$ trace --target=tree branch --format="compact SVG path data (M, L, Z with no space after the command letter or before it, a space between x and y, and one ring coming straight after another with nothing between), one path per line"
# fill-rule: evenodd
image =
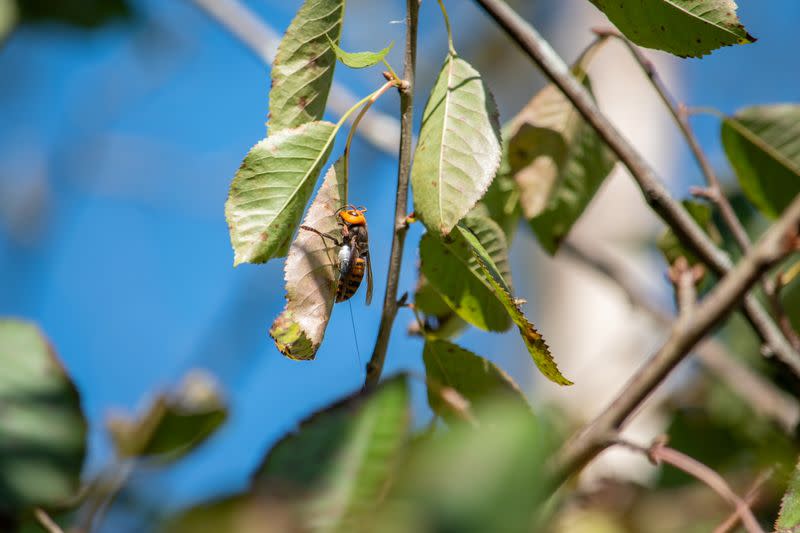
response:
M792 251L800 222L800 196L798 196L785 211L782 217L770 227L758 243L729 274L723 277L720 281L696 308L690 321L677 320L673 325L671 335L659 351L639 369L623 388L615 400L593 421L567 443L555 460L559 480L580 469L607 445L607 435L620 429L637 408L687 355L699 341L735 309L742 298L767 270Z
M260 20L258 16L239 0L191 0L208 15L235 36L261 59L267 65L271 66L275 58L280 38L277 32ZM389 115L373 110L370 116L366 117L359 128L359 133L369 142L381 151L394 156L400 140L400 126L397 120ZM359 99L346 88L334 82L331 88L327 104L331 111L338 116L343 116Z
M800 403L791 395L778 388L771 382L741 363L719 342L711 338L706 338L695 349L699 361L706 371L718 378L749 405L756 414L771 419L790 435L794 435L795 430L800 422ZM570 240L562 244L560 251L579 263L606 277L625 293L631 305L645 314L661 327L666 328L670 326L674 319L669 313L654 304L646 297L642 288L634 282L635 275L608 254Z
M643 454L654 464L667 463L690 475L705 484L734 507L737 515L749 533L764 533L748 504L740 498L736 494L719 474L704 464L685 454L666 446L664 439L658 439L648 448L617 438L613 443Z
M690 247L716 275L721 277L731 270L732 262L725 252L719 249L691 217L684 207L670 196L652 168L600 111L586 90L570 73L569 68L537 31L508 6L503 0L476 0L498 24L522 49L571 102L583 118L591 125L629 171L641 189L646 200L656 213L671 227L682 243ZM742 303L745 315L772 352L773 352L800 377L800 354L792 347L776 324L753 295L747 295Z
M395 213L394 214L394 228L387 280L380 324L375 345L366 371L365 388L370 389L379 382L383 368L392 328L398 309L397 297L399 276L402 262L404 243L407 227L408 194L413 145L413 93L415 89L415 78L419 0L406 0L407 7L406 22L406 42L404 56L404 81L408 84L400 93L401 126Z
M742 500L745 505L751 508L758 498L760 490L763 486L771 477L774 471L771 467L764 471L755 479ZM738 525L741 515L735 510L727 519L714 529L713 533L728 533Z
M716 206L725 224L742 252L747 253L752 245L747 232L724 192L719 180L689 123L686 107L676 102L651 62L647 59L639 48L614 29L595 29L597 36L616 38L622 42L645 74L680 129L705 178L706 188L696 187L692 189L692 194L706 198ZM777 295L776 285L765 279L761 284L767 296L778 326L795 351L800 349L800 336L794 331Z
M724 221L730 230L743 253L749 250L751 243L746 231L724 193L718 178L703 150L688 121L687 114L684 107L676 102L672 96L650 60L646 58L640 49L621 34L616 29L595 29L595 34L616 38L622 42L645 74L682 133L707 183L707 188L703 190L703 195L713 202L717 206Z

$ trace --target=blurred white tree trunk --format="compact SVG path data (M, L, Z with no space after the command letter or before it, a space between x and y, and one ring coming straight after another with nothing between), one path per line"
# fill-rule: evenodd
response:
M536 251L536 293L533 297L540 318L539 323L564 373L576 383L573 387L559 388L544 382L537 383L535 390L540 399L554 403L577 421L588 421L610 402L640 363L654 351L663 337L648 321L633 311L622 292L593 273L561 257L551 260ZM653 165L664 179L671 180L678 168L676 153L680 140L668 114L638 67L621 44L611 41L597 56L590 69L596 96L602 109ZM619 167L609 178L573 231L570 238L597 247L624 260L632 269L650 277L652 284L668 289L655 258L646 257L640 244L661 231L662 225L646 205L638 188L624 169ZM610 26L606 18L587 2L562 2L553 45L567 57L575 57L585 42L588 28ZM611 450L605 453L584 472L582 480L590 482L604 476L620 476L643 481L653 473L644 460L624 451ZM651 402L625 432L634 440L645 443L664 430L665 420ZM679 63L664 53L646 51L670 88L680 85Z

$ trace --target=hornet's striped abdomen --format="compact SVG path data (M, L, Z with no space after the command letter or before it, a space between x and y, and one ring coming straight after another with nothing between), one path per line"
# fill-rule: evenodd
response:
M353 260L349 269L340 279L337 287L336 298L336 302L341 302L350 299L357 290L361 283L364 276L366 265L366 261L364 257L357 257Z

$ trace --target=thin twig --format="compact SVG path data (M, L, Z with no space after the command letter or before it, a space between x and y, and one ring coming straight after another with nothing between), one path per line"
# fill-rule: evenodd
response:
M671 227L682 243L690 247L707 266L719 277L730 271L733 265L728 255L717 246L692 218L684 207L672 198L651 167L640 154L622 135L599 109L583 86L570 74L570 70L545 39L502 0L476 0L498 24L522 49L571 102L582 117L589 123L625 166L639 186L647 202L660 217ZM800 377L800 354L789 343L779 328L753 295L747 295L742 304L745 316L771 350Z
M601 36L614 37L623 43L647 77L679 127L705 178L706 188L691 188L694 195L706 198L716 206L725 224L733 236L742 253L747 253L752 245L746 230L727 197L716 174L689 123L687 108L677 102L672 96L650 60L646 58L639 48L614 29L595 29L595 33ZM800 337L794 330L778 298L775 285L765 280L761 285L767 296L778 326L795 351L800 349Z
M41 526L49 533L64 533L62 529L43 509L39 508L35 508L34 512L34 516Z
M415 88L415 78L419 0L407 0L406 27L406 40L404 56L404 79L406 86L400 92L401 129L398 168L398 172L392 243L386 287L381 319L375 345L366 371L365 388L370 389L379 383L385 360L392 328L398 310L397 297L399 277L403 254L405 236L407 231L408 190L411 166L413 131L413 95Z
M685 454L667 446L663 439L657 439L648 449L637 444L618 438L613 443L643 454L655 464L667 463L690 475L705 484L734 507L738 516L749 533L764 533L748 504L743 501L730 487L720 475L708 466Z
M798 196L785 211L780 219L766 231L755 247L717 284L697 307L691 321L678 320L673 325L670 336L660 350L639 369L625 385L617 397L603 412L567 443L556 459L557 479L562 479L579 470L604 447L604 437L612 432L619 431L631 415L689 353L700 340L733 311L744 296L766 271L792 251L786 238L796 232L800 220L800 196Z
M280 39L279 34L265 23L253 12L239 0L192 0L195 4L252 50L267 66L273 64ZM364 121L359 130L360 134L375 147L388 154L395 156L400 137L400 126L396 119L384 113L374 111ZM346 88L335 82L331 86L327 104L334 114L341 116L357 102L357 97Z
M760 491L763 486L772 476L774 472L774 468L769 468L759 474L753 482L742 500L751 510L753 505L757 499ZM737 526L741 518L738 512L734 511L727 519L714 529L713 533L728 533Z
M707 183L707 188L703 189L703 195L717 206L724 221L730 230L743 253L747 252L752 244L745 229L724 193L718 178L689 123L685 107L677 103L659 75L652 62L646 58L640 49L621 34L615 29L594 30L599 35L603 35L615 38L621 41L626 47L649 80L681 131Z
M800 404L795 397L785 392L763 377L739 361L719 342L712 338L706 338L697 347L695 351L702 366L710 373L716 376L751 407L756 414L773 420L788 434L793 435L800 421ZM652 302L645 295L645 290L634 281L636 276L610 255L600 250L569 239L562 246L560 251L579 263L606 277L624 292L632 306L645 314L663 328L669 327L675 319L672 315Z

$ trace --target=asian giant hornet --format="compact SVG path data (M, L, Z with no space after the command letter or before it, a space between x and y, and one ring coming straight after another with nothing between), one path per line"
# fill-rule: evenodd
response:
M339 248L337 256L339 274L337 282L335 299L337 303L350 299L360 286L366 270L367 280L366 305L371 303L373 288L373 279L369 251L367 226L364 214L368 210L364 207L357 208L348 204L337 211L338 221L341 226L342 238L340 239L333 235L321 232L308 226L300 226L305 230L314 232L324 239L328 239Z

